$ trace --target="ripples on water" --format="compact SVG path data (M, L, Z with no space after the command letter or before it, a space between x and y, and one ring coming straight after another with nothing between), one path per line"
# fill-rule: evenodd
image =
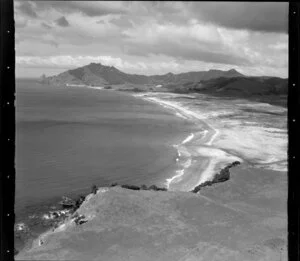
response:
M166 178L176 171L176 149L172 146L185 138L195 126L174 114L168 110L146 101L121 93L110 91L71 87L64 87L44 86L28 80L18 81L17 82L16 131L16 201L15 205L17 222L24 220L36 213L41 216L43 211L48 209L64 195L71 196L88 193L92 184L100 186L116 182L123 184L149 184L164 185Z

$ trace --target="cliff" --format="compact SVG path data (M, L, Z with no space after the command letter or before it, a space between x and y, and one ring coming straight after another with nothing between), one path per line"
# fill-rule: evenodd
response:
M273 171L250 169L244 169L242 165L232 169L230 179L225 182L202 188L197 194L187 192L139 190L128 189L117 186L98 189L97 194L90 194L75 213L62 225L37 239L29 249L25 249L16 256L16 260L103 260L107 261L130 260L175 260L287 260L287 254L286 250L287 240L286 190L287 183L286 176Z

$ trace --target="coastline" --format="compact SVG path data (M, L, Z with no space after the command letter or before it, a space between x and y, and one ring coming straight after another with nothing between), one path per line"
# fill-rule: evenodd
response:
M285 173L287 170L287 132L285 123L287 110L278 106L257 102L250 103L248 100L238 99L233 100L236 106L232 107L232 100L219 100L209 96L196 94L186 94L164 93L147 92L145 93L132 93L133 97L141 98L147 101L155 103L171 111L177 116L185 120L191 120L200 130L190 134L179 144L173 146L177 148L179 156L177 160L180 169L171 177L166 180L166 186L171 190L189 191L195 187L207 181L211 181L217 173L229 163L236 161L242 162L249 167L254 167L260 169L266 169ZM282 115L281 118L271 118L276 116L272 115ZM252 113L253 109L255 113L255 117Z
M89 194L74 215L67 218L63 224L53 231L41 234L28 248L21 251L14 259L19 260L66 260L96 259L111 260L121 260L116 257L127 257L129 251L133 260L169 260L183 260L187 253L192 254L196 244L200 247L195 256L197 260L207 254L207 248L210 258L212 248L214 254L217 250L218 260L225 256L227 260L280 260L286 260L287 229L286 202L286 175L276 175L271 171L246 168L241 166L233 169L230 181L203 188L199 194L176 191L136 191L119 187L101 188L94 194ZM82 217L84 222L79 224L75 221L76 217ZM174 251L173 255L169 254Z
M133 96L153 102L169 110L171 110L180 118L193 121L195 125L199 127L199 131L192 132L179 143L173 145L177 150L177 157L176 162L181 168L171 177L166 180L166 186L170 191L170 195L176 191L189 191L200 184L213 179L215 175L220 170L229 163L237 160L243 162L243 160L233 154L229 154L226 150L219 149L216 145L216 140L222 135L222 131L216 128L211 122L207 123L204 118L196 111L178 103L164 99L164 97L151 97L154 93L133 94ZM53 243L53 238L60 236L60 232L69 233L69 231L74 231L74 216L70 215L56 229L50 229L40 235L34 240L29 243L26 248L21 251L32 254L38 253L39 249L47 249L47 245ZM209 202L218 203L214 198L220 186L219 185L210 189L205 189L198 195L197 200L205 203ZM240 214L243 213L248 216L248 210L243 208L242 204L239 205L235 202L227 201L221 205L223 211L224 206L229 211L235 211ZM94 213L94 209L92 209L87 205L94 203L93 194L87 194L85 202L80 206L79 214L83 214L91 212ZM223 193L229 193L236 187L229 181L223 188ZM102 188L95 194L109 192L106 194L113 193L108 191L112 189ZM247 182L241 182L238 187L246 186ZM86 220L91 220L97 217L90 215ZM231 186L235 187L226 191L226 187ZM98 199L108 195L97 195ZM253 176L258 179L260 176L256 174ZM188 195L184 197L189 197L191 193L183 193ZM222 193L220 200L224 199ZM256 212L251 207L250 211ZM270 173L270 179L274 177ZM203 203L198 207L203 207ZM277 179L280 175L275 176ZM212 189L213 193L209 194ZM170 197L165 195L162 197Z
M202 130L189 134L180 144L172 145L178 150L178 156L176 160L180 168L173 176L167 179L165 183L168 190L190 191L204 182L213 180L214 176L227 165L235 161L243 162L243 159L234 155L231 155L224 151L215 147L213 147L214 141L220 133L220 131L209 124L197 113L190 109L170 101L162 99L163 98L153 97L153 93L143 93L139 94L133 94L134 97L142 98L147 101L155 103L174 112L175 115L186 120L191 121Z

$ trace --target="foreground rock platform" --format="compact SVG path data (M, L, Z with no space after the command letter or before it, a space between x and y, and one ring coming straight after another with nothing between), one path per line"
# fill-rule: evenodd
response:
M74 222L75 217L71 217L65 224L35 240L32 246L20 252L14 259L19 260L99 260L103 261L136 260L140 261L157 260L171 261L216 260L228 261L241 260L287 260L287 173L247 168L240 166L231 169L231 179L226 182L203 188L197 194L188 192L142 191L129 190L119 187L101 188L96 195L89 195L75 215L85 221L80 224Z

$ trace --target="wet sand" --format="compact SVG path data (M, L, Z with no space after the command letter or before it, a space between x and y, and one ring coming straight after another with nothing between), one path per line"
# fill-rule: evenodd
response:
M181 167L174 176L166 181L167 187L171 190L191 191L195 186L212 179L216 174L229 163L236 161L245 162L255 167L271 169L278 171L287 171L287 135L285 126L282 124L286 117L286 109L265 103L251 102L239 99L230 101L221 101L208 96L195 94L185 95L170 93L142 93L133 95L153 102L173 111L177 116L187 120L191 120L198 126L200 131L192 133L180 144L175 145L178 150L178 162ZM282 123L279 127L274 121L269 122L274 126L269 126L264 118L265 114L279 115L277 120ZM208 111L204 106L209 104L214 110Z

